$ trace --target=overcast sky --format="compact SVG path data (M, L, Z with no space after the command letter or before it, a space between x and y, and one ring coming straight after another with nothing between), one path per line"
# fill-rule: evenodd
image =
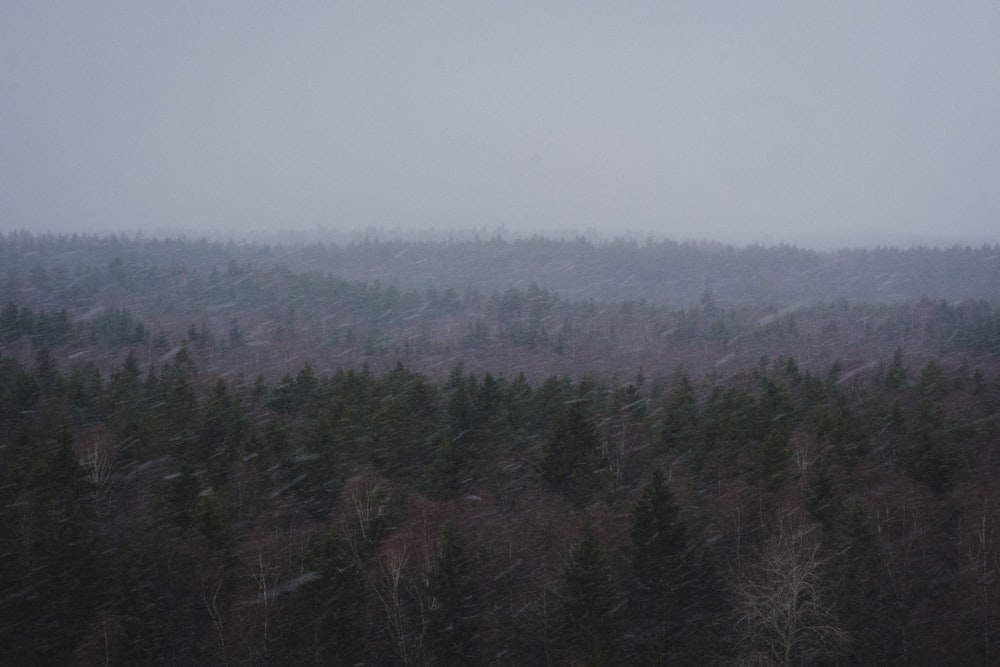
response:
M595 230L605 236L653 234L682 239L812 243L830 239L847 244L925 239L1000 242L1000 1L837 1L483 2L48 2L34 0L0 4L0 229L67 230L413 229Z

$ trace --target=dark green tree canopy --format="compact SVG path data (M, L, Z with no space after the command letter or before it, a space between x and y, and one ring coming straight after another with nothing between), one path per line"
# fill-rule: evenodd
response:
M563 638L572 655L581 654L592 660L599 661L607 659L612 648L617 628L614 589L610 566L593 524L588 520L584 526L581 538L572 552L562 572L561 606L561 623Z

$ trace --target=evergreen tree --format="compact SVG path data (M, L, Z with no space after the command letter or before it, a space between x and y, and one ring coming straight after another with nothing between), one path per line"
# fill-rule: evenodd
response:
M787 467L789 456L788 445L790 436L786 427L780 424L771 428L757 449L754 462L756 475L769 489L774 490L781 486L787 475Z
M903 362L902 348L897 347L894 354L893 360L885 376L884 383L885 387L889 389L898 389L903 387L908 374L908 370Z
M116 426L122 427L137 418L139 409L139 400L141 396L141 372L135 355L130 350L121 368L112 372L108 385L108 398Z
M443 435L439 438L434 458L425 471L422 480L422 486L430 496L439 499L446 499L453 498L472 473L467 448L461 445L459 441L447 435Z
M655 607L673 604L665 598L678 598L684 583L689 548L686 523L679 516L680 509L666 480L661 469L655 467L649 481L643 489L631 515L630 535L632 550L632 568L642 592L653 599Z
M454 525L450 523L445 526L433 568L428 577L428 592L430 604L427 632L428 643L438 665L464 665L473 663L479 612L471 560L463 540Z
M11 341L15 340L21 333L19 326L19 308L13 301L9 301L3 310L0 314L0 333L6 340Z
M614 589L610 567L592 523L588 520L584 526L582 536L562 572L561 609L561 621L562 637L570 655L583 658L594 664L603 664L610 661L615 647L615 633L616 629Z
M948 388L943 369L933 361L929 361L921 371L917 385L917 389L922 395L935 400L943 398L948 392Z
M961 454L954 439L956 434L946 429L942 412L938 406L925 401L919 405L909 429L907 447L903 454L903 463L909 473L918 480L925 483L938 493L946 492L954 484L961 461Z
M62 377L59 373L52 355L46 347L41 347L36 350L35 356L34 371L35 378L43 396L49 396L61 394Z
M693 389L685 371L682 369L677 371L677 384L668 401L662 425L661 438L664 445L669 448L678 447L687 450L696 448L698 444L699 426L699 417L697 404Z
M210 483L214 486L218 486L225 480L229 465L236 455L242 451L250 428L238 397L230 393L224 380L218 379L212 391L201 407L200 422L197 447L198 457L207 464L210 476Z
M464 366L460 363L453 368L445 385L444 392L447 397L446 411L449 430L454 439L472 440L471 433L475 425L473 398L476 391L477 382L474 376L464 376Z
M104 574L95 521L84 500L85 483L71 446L72 431L68 422L56 406L46 406L38 427L11 445L31 457L13 459L14 466L29 465L27 469L3 470L0 513L0 664L33 665L67 664L102 599L102 592L97 584Z
M634 598L638 626L649 625L647 655L664 655L668 643L713 605L711 568L705 554L693 545L686 522L680 517L680 509L661 470L656 468L641 493L631 514L630 531L632 570L639 588Z
M287 635L286 655L296 664L331 665L353 665L363 662L362 626L361 622L365 590L364 574L343 537L335 532L331 532L310 544L307 555L311 571L305 576L308 580L300 590Z
M585 504L592 498L598 486L597 470L598 464L599 435L593 421L589 383L583 381L577 387L574 398L559 411L552 428L544 444L542 466L542 478L556 490L562 493L579 507Z
M806 501L806 507L810 514L826 528L830 527L835 513L837 502L835 495L834 481L831 472L831 467L826 457L821 457L808 483Z
M318 398L319 381L310 363L306 362L297 375L292 385L292 398L295 410L310 416L314 414L317 406Z
M893 629L893 613L886 593L879 539L864 508L858 501L845 512L846 516L837 536L837 548L833 566L839 589L838 612L852 638L852 657L857 664L888 664L899 649L898 640Z

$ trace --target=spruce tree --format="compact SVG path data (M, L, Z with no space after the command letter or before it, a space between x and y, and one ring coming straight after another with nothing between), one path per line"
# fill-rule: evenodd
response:
M680 448L684 450L690 450L697 447L699 439L699 416L696 398L687 373L681 368L676 374L677 385L669 398L662 424L661 439L664 446L668 448Z
M600 441L599 435L593 422L589 384L583 381L577 388L574 399L559 412L544 444L542 466L542 478L556 490L562 493L577 506L585 505L592 497L598 486L597 472L598 462L597 458Z
M908 370L903 362L902 348L897 347L894 353L893 360L885 376L884 383L885 387L889 389L899 389L904 386L908 374Z
M289 627L286 650L289 657L298 664L335 665L351 665L363 661L362 622L365 588L364 573L343 536L332 531L309 545L308 560L311 567L307 582L300 589Z
M610 567L592 523L585 523L581 539L573 551L562 575L561 623L562 635L570 655L585 658L590 662L601 663L610 659L614 646L615 623L614 614L614 588Z
M630 531L632 569L637 587L632 597L633 627L646 644L645 652L650 659L656 661L671 653L677 656L677 651L699 652L700 635L692 630L708 621L717 605L715 573L707 553L695 544L688 525L680 514L680 508L662 471L656 467L641 493L631 514ZM682 634L685 638L682 647L679 640Z
M465 665L473 662L479 611L476 596L471 560L464 542L454 525L449 523L444 529L434 567L428 579L428 590L430 605L427 635L429 645L439 665Z
M681 614L690 602L693 570L687 525L679 516L680 509L661 470L656 467L632 511L630 532L632 555L632 570L639 588L633 600L640 622L651 624L649 640L662 652L668 638L682 622Z
M679 516L679 508L661 470L656 468L642 491L631 516L632 569L643 593L659 598L666 596L676 598L681 589L688 551L687 526Z

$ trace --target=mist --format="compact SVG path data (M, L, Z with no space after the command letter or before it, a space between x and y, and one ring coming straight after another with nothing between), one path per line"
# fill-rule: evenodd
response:
M589 4L572 8L534 3L295 3L291 5L103 2L95 6L21 2L0 10L0 230L280 235L292 230L344 234L375 228L404 234L432 230L482 230L514 234L587 232L597 237L644 236L822 247L996 242L1000 204L1000 41L1000 8L994 3L825 3L755 6L731 3L637 3L626 8Z

